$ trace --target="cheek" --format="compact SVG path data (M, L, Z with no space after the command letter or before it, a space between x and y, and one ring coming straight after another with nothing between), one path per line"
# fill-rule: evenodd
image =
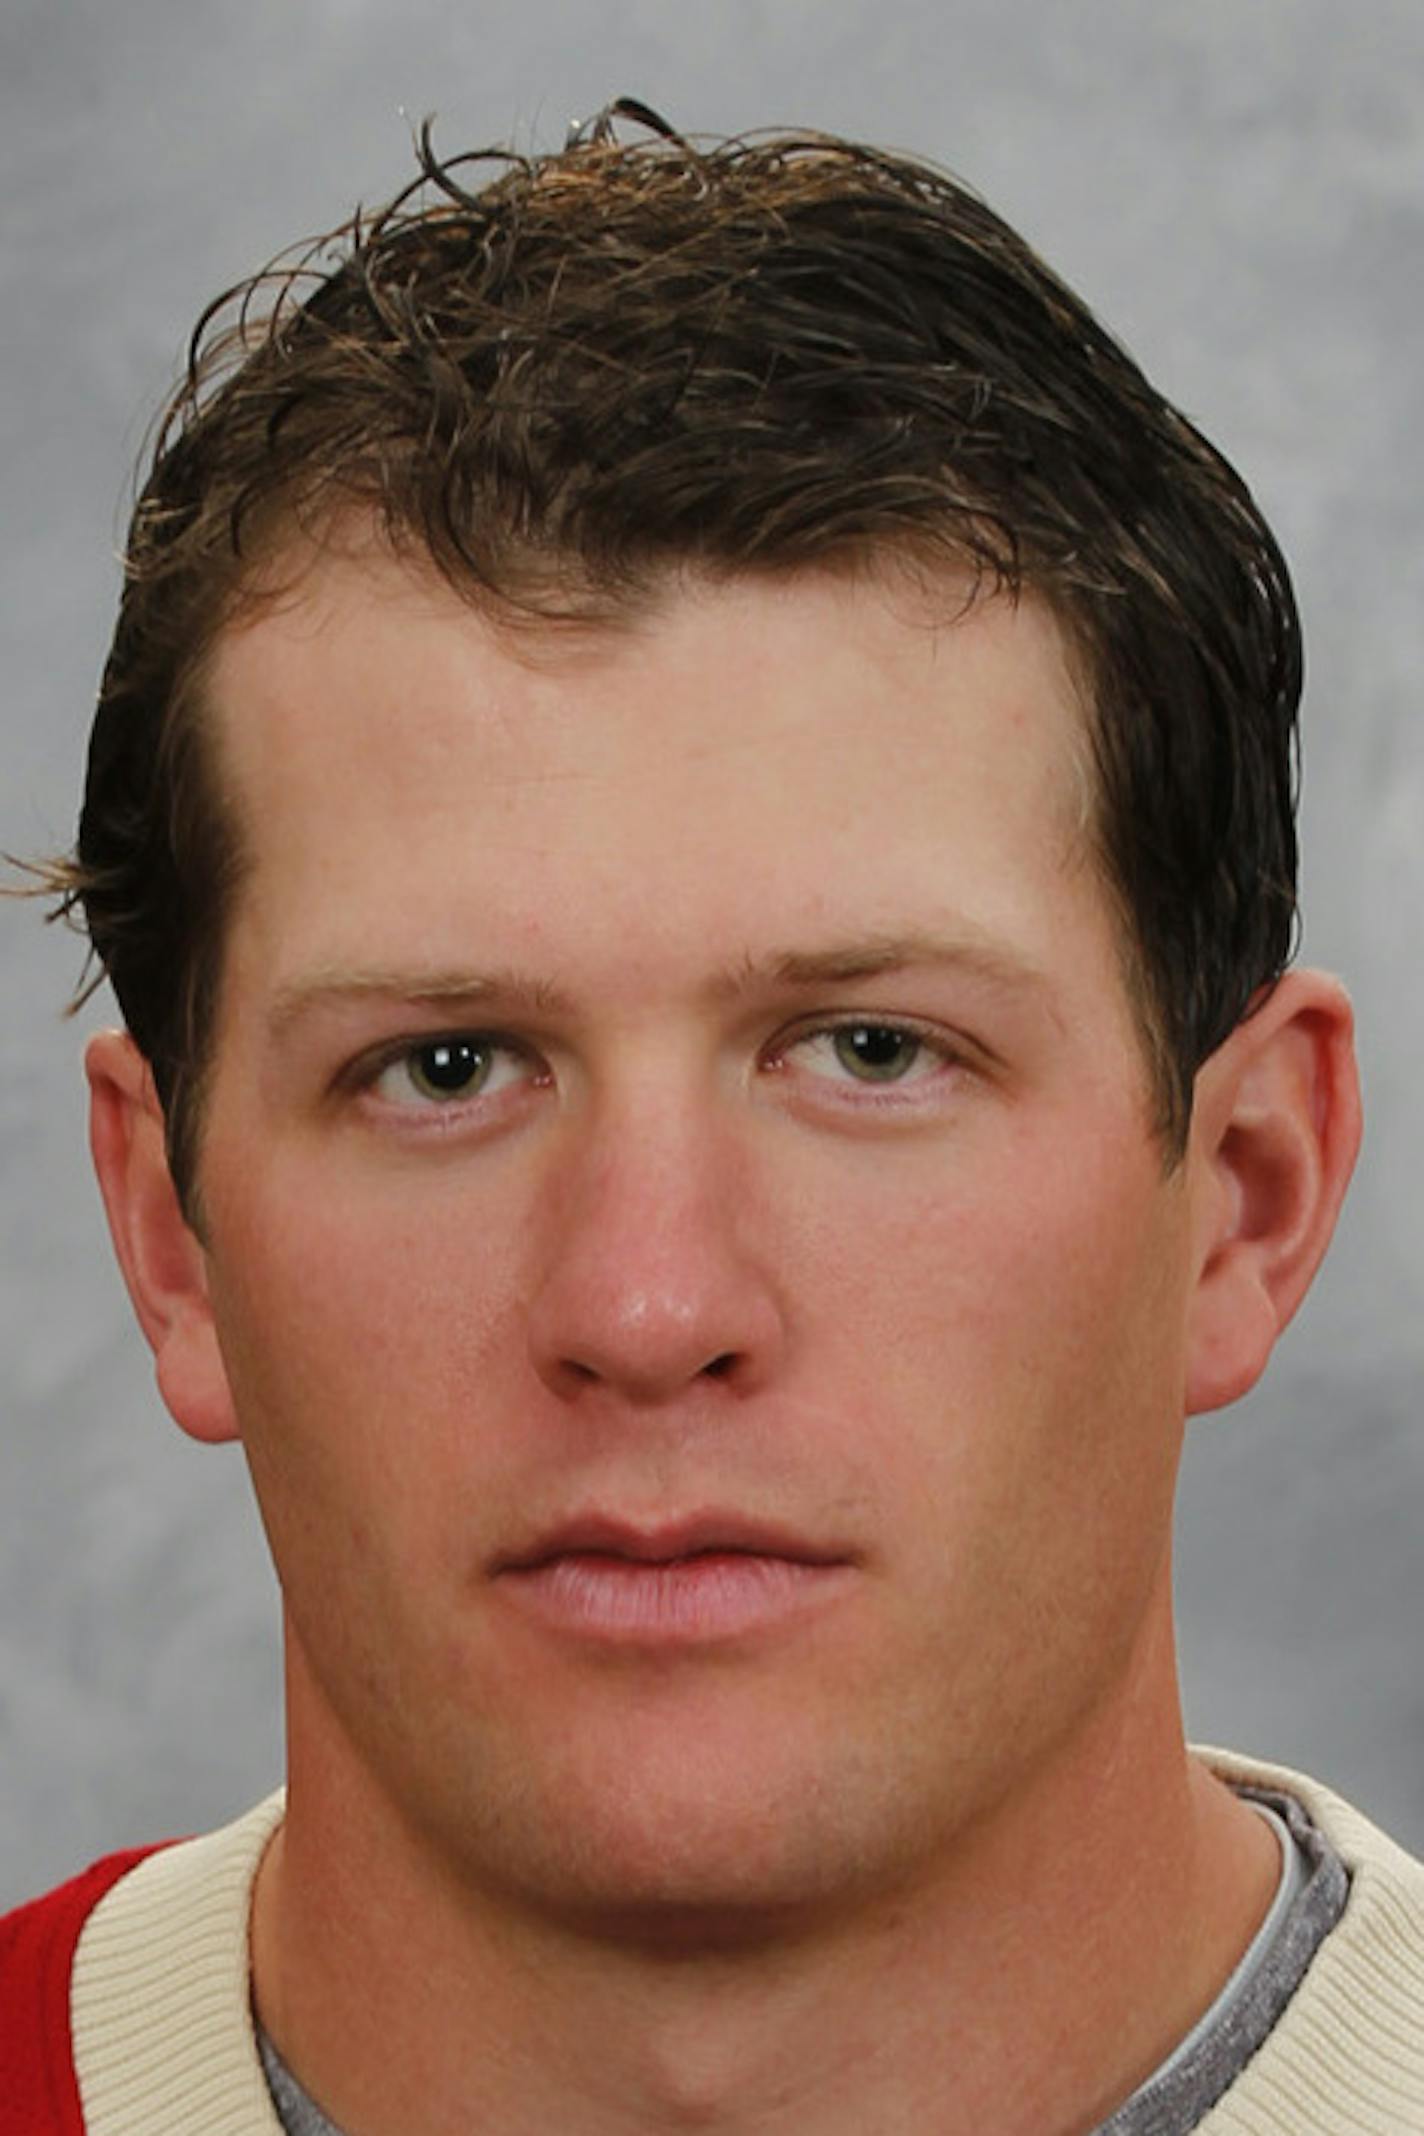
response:
M815 1269L819 1343L827 1377L853 1393L846 1421L869 1442L884 1479L894 1478L908 1523L916 1503L935 1506L941 1531L1000 1567L1076 1552L1084 1564L1131 1512L1165 1528L1180 1431L1188 1241L1179 1197L1160 1173L1154 1148L1086 1132L1080 1120L1072 1136L1008 1140L982 1165L968 1149L885 1196L883 1179L842 1200L833 1219L802 1230L803 1265Z
M411 1193L409 1182L379 1191L341 1191L328 1176L304 1184L296 1169L274 1161L266 1180L253 1180L213 1205L213 1303L224 1359L259 1491L299 1493L311 1507L345 1500L364 1524L364 1506L379 1507L385 1521L417 1497L445 1497L457 1489L481 1422L477 1396L498 1382L495 1354L506 1355L522 1285L515 1244L520 1228L464 1198Z
M1071 1165L1044 1151L1015 1191L928 1197L906 1218L919 1245L903 1254L898 1278L877 1285L873 1343L847 1344L843 1364L855 1374L886 1532L897 1539L898 1561L890 1595L899 1640L922 1655L919 1680L950 1696L956 1739L975 1740L985 1713L1017 1740L1052 1729L1126 1665L1164 1587L1181 1419L1181 1318L1176 1299L1180 1227L1160 1210L1156 1189L1087 1176L1082 1146Z

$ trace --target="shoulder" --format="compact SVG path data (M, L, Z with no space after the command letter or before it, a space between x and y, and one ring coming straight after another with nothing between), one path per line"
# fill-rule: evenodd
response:
M81 2130L80 2106L71 2050L70 1986L75 1948L94 1909L119 1881L156 1849L133 1849L107 1856L59 1887L0 1918L0 2133Z
M1330 1842L1350 1875L1350 1892L1342 1916L1321 1945L1292 2001L1265 2044L1202 2125L1201 2136L1244 2136L1257 2131L1299 2132L1299 2136L1348 2128L1364 2136L1396 2136L1404 2128L1424 2128L1424 1866L1341 1797L1306 1775L1225 1752L1204 1749L1198 1755L1226 1781L1293 1795Z
M0 2136L70 2136L72 2132L141 2127L148 2136L195 2127L277 2131L252 2034L247 1944L251 1889L262 1853L283 1812L280 1794L221 1831L156 1849L117 1854L0 1922Z

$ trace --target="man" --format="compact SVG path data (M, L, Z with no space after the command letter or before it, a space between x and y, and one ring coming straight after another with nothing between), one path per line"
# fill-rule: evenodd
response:
M195 1438L244 1442L285 1597L290 1785L228 1832L99 1866L4 1929L10 2129L488 2131L1151 2132L1424 2129L1424 1871L1313 1782L1184 1747L1173 1666L1168 1529L1184 1415L1228 1403L1255 1381L1324 1254L1359 1137L1348 1003L1333 979L1287 967L1294 919L1293 745L1301 661L1286 571L1241 482L1009 230L940 174L821 137L711 146L615 136L620 107L545 160L425 165L425 185L207 333L138 505L76 854L52 879L85 920L128 1026L90 1046L94 1154L118 1253L169 1410Z

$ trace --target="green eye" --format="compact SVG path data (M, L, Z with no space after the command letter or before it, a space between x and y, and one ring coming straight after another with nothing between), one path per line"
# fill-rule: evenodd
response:
M369 1090L385 1105L413 1113L456 1112L463 1103L495 1099L516 1086L539 1080L539 1064L522 1045L501 1035L477 1032L432 1035L391 1049L369 1078Z
M468 1096L478 1093L489 1079L495 1048L479 1039L462 1037L434 1041L413 1049L404 1058L402 1066L410 1084L421 1096L434 1101Z
M831 1036L837 1062L858 1080L870 1082L891 1082L903 1078L918 1064L923 1050L923 1042L915 1033L896 1026L861 1023L838 1028Z

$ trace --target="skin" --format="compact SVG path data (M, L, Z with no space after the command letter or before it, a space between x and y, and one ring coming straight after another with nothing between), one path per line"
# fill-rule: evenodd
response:
M200 1438L242 1436L284 1589L289 1663L290 1814L260 1878L253 1934L257 2004L290 2062L352 2136L464 2128L910 2130L1077 2131L1109 2111L1207 2005L1264 1911L1277 1869L1268 1833L1184 1753L1172 1661L1168 1527L1183 1417L1249 1385L1323 1252L1358 1132L1346 1005L1332 981L1294 974L1203 1070L1185 1161L1164 1160L1112 911L1083 834L1082 715L1054 624L1032 603L981 602L950 623L890 576L679 584L619 625L513 635L410 565L360 546L324 555L219 645L208 684L215 738L250 858L231 925L200 1164L201 1242L177 1214L147 1072L117 1035L94 1049L95 1149L122 1260L175 1417ZM593 1515L656 1538L680 1521L771 1523L758 1564L800 1566L732 1622L721 1586L687 1588L672 1627L577 1625L519 1572L569 1521ZM465 1037L477 1071L456 1094L433 1042Z

